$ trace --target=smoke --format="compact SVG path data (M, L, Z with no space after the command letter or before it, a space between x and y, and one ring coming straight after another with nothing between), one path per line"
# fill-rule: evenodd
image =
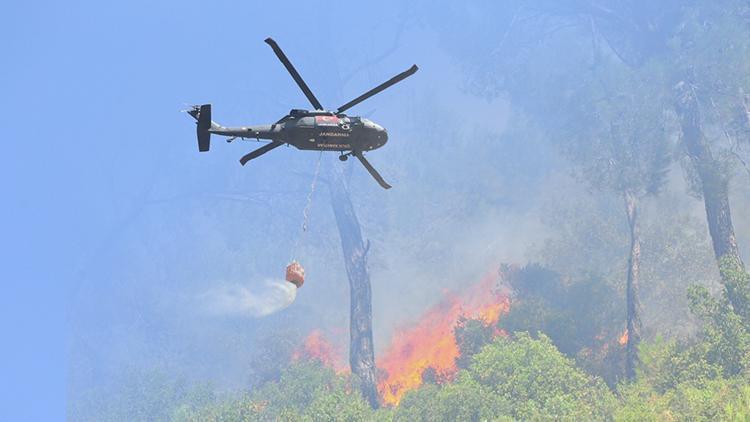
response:
M282 310L292 304L296 297L297 287L292 283L282 280L267 279L261 285L251 289L245 286L235 285L226 285L212 289L199 296L199 300L208 313L219 316L240 316L263 317Z

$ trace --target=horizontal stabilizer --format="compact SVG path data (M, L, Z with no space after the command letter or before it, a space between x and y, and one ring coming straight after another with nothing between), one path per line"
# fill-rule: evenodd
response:
M202 152L209 151L210 145L210 134L209 130L211 127L211 104L204 104L206 105L201 105L197 117L197 134L199 150Z

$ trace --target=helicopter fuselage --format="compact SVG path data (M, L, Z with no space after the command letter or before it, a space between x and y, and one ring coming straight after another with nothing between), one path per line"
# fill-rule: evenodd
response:
M316 110L317 111L298 110L294 109L286 116L274 124L242 127L212 127L209 132L218 135L241 138L262 139L287 143L301 150L344 151L355 151L364 152L374 150L383 146L388 140L387 130L366 118Z
M334 111L326 110L307 85L276 42L268 37L265 42L270 46L315 110L305 110L295 109L274 124L257 126L233 127L224 127L212 120L211 104L193 105L185 111L196 120L196 132L199 152L207 152L210 148L211 134L226 136L228 143L237 138L246 139L266 139L270 142L242 156L238 162L243 165L285 144L293 146L301 150L330 151L340 152L339 159L346 162L349 156L355 157L378 183L382 187L386 189L392 188L365 157L365 153L379 148L386 144L388 137L387 130L364 117L348 116L343 112L414 74L419 68L415 65L342 105Z

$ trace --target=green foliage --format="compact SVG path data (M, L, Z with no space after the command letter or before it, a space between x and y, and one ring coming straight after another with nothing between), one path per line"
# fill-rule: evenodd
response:
M469 420L495 420L501 415L511 415L511 406L507 399L496 394L491 387L478 383L468 372L462 372L455 382L440 386L428 384L415 391L407 393L398 407L394 411L393 419L397 421L446 421Z
M705 357L703 344L681 345L674 341L666 341L659 337L655 341L642 343L640 347L640 365L636 382L631 384L623 384L618 387L619 405L615 413L615 419L624 421L661 420L733 420L730 415L742 415L739 407L747 397L747 381L735 378L723 378L721 366L709 362Z
M362 420L371 415L372 411L353 384L351 378L335 374L333 370L323 367L317 362L297 362L284 370L278 382L270 382L251 394L246 394L205 407L197 411L182 409L175 419L189 421L235 421L258 420L268 421L279 420L307 420L311 421L324 420Z
M742 320L734 311L726 298L719 299L712 297L705 288L696 286L690 289L689 294L691 305L691 310L703 320L704 324L702 335L702 341L695 346L696 351L708 362L720 366L726 376L733 376L750 368L750 334Z
M684 383L662 393L653 390L646 382L640 381L620 388L620 403L614 414L614 419L618 421L651 421L674 420L678 421L713 420L747 420L748 412L747 406L750 390L750 386L737 380L719 378L708 381L703 385L697 386L691 383Z
M619 385L619 406L615 413L615 419L629 421L656 420L747 420L750 389L747 374L737 370L746 367L746 336L740 329L739 319L725 303L713 298L703 288L693 288L690 295L693 308L704 318L704 329L697 341L681 344L676 341L666 341L659 336L655 341L642 343L639 349L641 362L636 383Z
M732 400L726 403L724 407L724 414L727 420L738 421L745 421L750 420L750 385L744 385L739 387Z
M701 335L701 341L694 346L694 352L707 362L722 368L724 376L734 376L740 374L750 375L750 332L749 328L750 318L750 276L740 265L727 258L721 260L721 273L725 288L721 297L713 297L704 287L696 286L689 289L690 310L703 321L703 329Z
M209 385L193 385L181 378L157 371L132 371L112 386L90 391L81 397L76 397L68 409L68 419L75 421L170 421L176 409L186 409L201 408L215 401L215 394Z
M615 420L747 420L750 389L748 382L748 371L750 360L750 337L746 324L729 302L727 290L718 298L712 296L704 286L693 286L689 291L690 310L704 322L698 339L688 342L666 341L659 336L655 341L642 343L639 350L641 362L636 383L619 386L620 405L615 414ZM741 290L747 281L747 273L723 261L722 276Z
M496 394L506 398L512 403L514 418L543 417L573 417L587 419L604 417L612 403L611 394L601 380L590 376L575 367L573 361L560 353L546 335L540 334L538 340L525 333L517 333L514 339L499 338L475 357L469 371L479 383L492 387Z
M750 273L744 270L743 266L726 255L720 262L720 269L721 275L725 289L725 296L727 301L731 303L733 311L741 318L744 326L750 325Z
M454 334L459 351L459 356L456 361L457 368L464 369L468 367L473 356L479 352L481 348L488 344L493 340L495 333L495 328L487 324L483 319L472 319L461 317L458 322L454 330Z
M227 399L199 408L193 408L185 406L176 409L172 419L175 421L196 422L203 421L211 422L224 421L242 421L257 420L255 417L258 411L258 405L250 399L248 395L241 395L232 399Z
M695 385L702 385L707 381L721 376L722 371L720 366L710 363L700 354L700 350L686 345L681 345L672 339L668 341L659 336L654 341L641 343L639 350L640 365L637 369L637 377L639 381L659 393L663 393L682 384L689 383Z
M442 386L429 385L408 394L396 410L396 419L411 420L469 420L494 419L501 416L516 419L604 419L614 405L614 398L602 381L586 374L575 366L573 361L559 352L548 337L541 335L536 340L526 333L517 333L514 339L501 337L483 348L481 352L474 356L468 369L461 371L453 383Z

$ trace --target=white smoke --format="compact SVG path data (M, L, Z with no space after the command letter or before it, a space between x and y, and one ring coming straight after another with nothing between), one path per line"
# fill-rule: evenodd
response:
M226 285L212 289L198 297L208 314L224 316L240 316L263 317L279 311L293 303L296 297L297 287L292 283L282 280L267 279L259 286L252 290L248 287L237 285Z

